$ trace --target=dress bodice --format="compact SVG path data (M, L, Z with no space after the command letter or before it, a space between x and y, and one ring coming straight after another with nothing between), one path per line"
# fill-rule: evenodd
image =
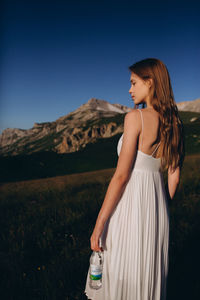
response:
M153 171L151 172L160 171L161 163L161 158L155 158L151 155L149 155L139 150L137 150L136 158L133 166L134 170ZM123 138L123 133L119 139L117 147L117 153L119 157L121 149Z

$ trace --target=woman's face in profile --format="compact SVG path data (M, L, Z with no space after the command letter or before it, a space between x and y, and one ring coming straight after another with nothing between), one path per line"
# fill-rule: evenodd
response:
M131 84L131 88L130 88L129 92L135 104L138 104L145 101L146 103L148 96L149 98L149 85L134 73L132 71L130 79Z

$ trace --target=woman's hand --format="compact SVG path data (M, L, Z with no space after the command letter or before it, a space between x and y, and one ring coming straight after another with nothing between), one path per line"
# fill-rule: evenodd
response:
M94 251L103 251L103 248L99 246L99 240L103 230L104 226L98 226L96 225L90 238L91 245L91 249Z

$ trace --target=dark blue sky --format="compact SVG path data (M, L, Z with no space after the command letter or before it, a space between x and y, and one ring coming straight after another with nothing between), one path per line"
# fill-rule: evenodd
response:
M192 100L200 97L199 73L200 67L200 27L198 1L152 1L86 1L34 0L24 1L4 0L2 11L1 78L1 109L0 134L4 128L31 128L35 122L53 121L60 117L69 113L88 101L92 97L106 100L112 103L118 103L133 107L133 102L128 92L130 87L128 66L141 59L152 57L161 59L167 66L171 79L176 102Z

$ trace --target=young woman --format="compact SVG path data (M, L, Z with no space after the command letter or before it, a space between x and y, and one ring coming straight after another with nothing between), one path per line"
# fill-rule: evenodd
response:
M154 58L148 58L129 66L131 86L129 92L135 104L134 109L126 114L124 120L124 131L118 142L117 148L118 158L116 170L109 185L92 234L90 239L92 251L103 251L104 257L102 280L102 287L98 290L91 289L89 285L89 270L86 283L85 293L89 299L98 300L165 300L168 268L169 224L170 217L168 201L173 199L180 180L180 175L185 153L183 127L174 98L168 71L163 62ZM162 173L166 169L168 173L168 191L166 192ZM144 104L142 109L137 108L139 104Z

